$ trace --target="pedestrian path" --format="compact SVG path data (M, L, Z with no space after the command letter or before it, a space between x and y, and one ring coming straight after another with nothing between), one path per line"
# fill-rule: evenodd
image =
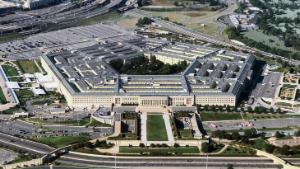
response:
M147 124L146 126L147 122L147 115L146 113L142 113L141 116L141 142L145 144L147 143Z
M164 113L163 116L164 121L167 133L168 139L168 141L173 143L175 142L173 134L172 129L170 122L170 118L168 114L166 113Z

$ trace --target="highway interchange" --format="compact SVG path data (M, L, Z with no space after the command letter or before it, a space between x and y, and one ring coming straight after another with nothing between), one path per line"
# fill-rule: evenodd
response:
M104 14L108 12L112 9L118 6L123 0L106 0L98 1L94 0L90 0L86 1L78 6L70 1L50 7L44 9L34 10L34 12L28 11L17 12L14 14L3 17L0 18L0 29L1 35L8 33L19 31L17 32L21 33L25 33L27 34L37 32L42 30L42 26L46 26L50 24L65 24L71 22L77 21L81 19L87 19L96 16Z
M245 51L251 53L256 53L256 52L268 57L277 59L277 58L288 63L292 65L300 65L300 61L283 57L278 55L273 54L259 50L258 49L240 45L236 44L237 43L223 41L215 38L203 33L197 32L188 28L187 27L176 24L169 21L164 20L160 18L151 16L151 13L147 13L138 9L134 9L134 10L129 11L125 14L137 17L149 17L155 22L165 28L175 32L190 36L203 41L210 43L224 46L228 47L232 47L239 50Z

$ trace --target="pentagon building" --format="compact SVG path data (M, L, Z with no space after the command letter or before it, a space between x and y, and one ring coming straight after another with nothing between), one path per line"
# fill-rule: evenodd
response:
M153 39L144 38L128 32L118 34L114 33L109 36L109 32L119 32L112 26L110 30L102 33L105 38L97 37L97 43L89 46L72 48L64 48L53 50L42 55L42 64L48 74L52 75L57 83L58 91L64 95L70 107L92 109L100 106L109 107L113 105L117 106L130 105L145 107L188 106L199 105L227 105L234 106L236 105L241 93L251 78L253 65L255 61L255 56L189 44L175 43ZM143 56L153 56L165 63L173 64L185 60L189 63L188 67L180 74L164 75L131 75L121 74L109 65L109 62L114 59L121 59L125 62L133 58Z

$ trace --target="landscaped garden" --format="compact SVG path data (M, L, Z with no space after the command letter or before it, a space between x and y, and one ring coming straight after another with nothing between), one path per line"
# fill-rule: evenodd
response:
M287 100L291 100L294 99L294 95L296 91L295 92L296 85L285 84L281 87L280 91L279 96L281 99Z
M144 56L142 56L133 59L125 63L120 59L112 60L109 64L121 73L127 74L138 75L150 75L148 74L157 75L163 75L174 74L179 73L186 69L188 65L186 61L183 61L176 64L170 65L171 64L166 64L159 60L154 56L153 55L150 59Z
M148 115L147 116L147 140L152 141L166 141L168 140L167 133L165 126L165 124L162 115L158 115L150 114Z
M173 127L173 133L175 133L175 136L178 136L178 138L183 139L193 139L193 135L191 121L192 114L191 116L190 112L175 112L174 115L172 123Z

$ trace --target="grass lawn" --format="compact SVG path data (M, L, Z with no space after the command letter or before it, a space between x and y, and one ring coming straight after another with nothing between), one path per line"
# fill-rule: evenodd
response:
M52 104L52 100L48 99L44 99L42 100L38 100L32 101L32 105L40 105L49 104L47 105Z
M39 72L39 70L37 66L33 60L19 60L21 61L16 61L16 63L24 73L32 73L30 74L34 73Z
M13 76L18 76L18 73L16 68L9 65L4 64L3 66L2 64L2 67L5 73L8 77Z
M235 147L229 146L225 151L218 155L227 156L254 156L256 152L253 150L248 148L242 147L237 148Z
M148 153L153 155L157 155L162 154L160 155L171 154L177 154L194 153L199 153L199 151L198 147L191 146L189 147L129 147L121 146L119 150L120 153Z
M34 123L45 124L64 124L64 125L83 126L88 125L90 121L90 118L84 118L80 120L76 121L78 120L70 120L60 121L46 120L34 118L30 118L28 119L23 119L26 121Z
M193 137L192 130L186 129L182 130L179 130L181 138L182 139L193 139Z
M188 27L196 31L197 31L213 36L218 36L220 35L219 30L217 24L213 23L209 23L204 25L204 27L202 24L196 23L194 24L192 24L188 25Z
M34 97L34 95L32 91L30 90L23 89L21 90L16 90L16 94L19 99L21 103L24 103L28 100Z
M259 139L255 139L254 141L254 145L253 143L252 147L260 150L264 150L265 147L267 143L266 141L260 138Z
M229 113L213 112L200 112L200 116L202 121L212 121L229 120L238 120L242 119L240 115L240 113Z
M0 101L3 105L4 104L6 103L6 99L4 95L3 91L0 87Z
M241 113L233 112L228 113L216 112L200 112L201 120L204 121L213 121L230 120L241 120L242 118L240 114ZM295 116L289 115L276 114L264 113L259 114L251 113L243 113L243 115L244 119L248 120L257 119L267 119L284 118L290 118Z
M166 141L168 140L167 133L165 126L165 124L162 115L148 115L147 118L147 140L152 141Z
M47 137L37 138L36 141L46 144L50 146L57 147L57 148L66 146L72 144L85 142L89 140L89 137L87 136L50 136L52 137Z
M22 77L9 77L9 79L8 77L9 81L22 82L24 81Z
M94 119L92 119L90 124L88 124L88 126L93 127L112 127L108 124L106 124L98 121Z

